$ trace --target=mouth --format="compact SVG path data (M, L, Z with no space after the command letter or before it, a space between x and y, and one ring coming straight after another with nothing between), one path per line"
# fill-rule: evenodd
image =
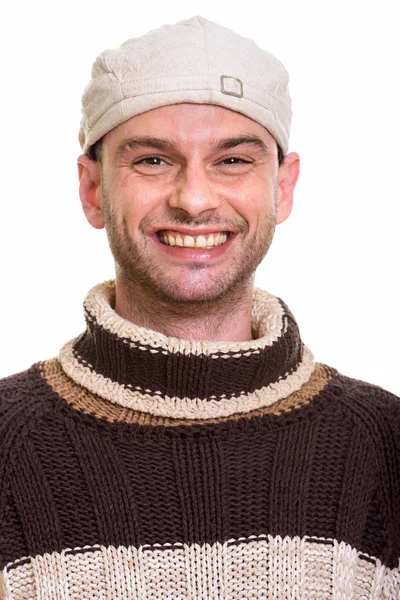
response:
M194 248L209 249L221 246L229 240L231 236L231 232L220 232L206 233L195 235L194 234L190 235L172 230L161 230L156 233L158 240L163 244L169 246L173 246L185 248Z

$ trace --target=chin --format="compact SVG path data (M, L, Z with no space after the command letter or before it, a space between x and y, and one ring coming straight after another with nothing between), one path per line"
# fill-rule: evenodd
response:
M168 289L159 290L158 297L163 300L169 303L183 303L199 304L203 303L214 302L225 296L225 293L218 290L207 290L209 291L193 289L182 289L176 288L172 290Z
M195 282L185 281L185 283L173 282L163 285L158 282L157 287L157 297L167 303L196 304L201 304L216 303L242 291L246 284L243 280L228 281L225 277L213 282L197 281Z

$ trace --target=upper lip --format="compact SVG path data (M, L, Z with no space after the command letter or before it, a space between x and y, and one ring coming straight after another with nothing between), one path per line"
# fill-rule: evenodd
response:
M195 230L173 226L171 227L166 227L164 226L153 230L153 233L159 233L165 231L173 231L179 233L183 235L194 236L194 237L202 235L205 236L210 234L221 233L232 233L232 231L228 229L218 228L196 229Z

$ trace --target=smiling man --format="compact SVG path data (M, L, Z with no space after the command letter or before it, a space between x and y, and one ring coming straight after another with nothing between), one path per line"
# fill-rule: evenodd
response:
M116 312L136 324L176 337L187 337L186 328L190 327L190 337L197 340L246 341L252 339L251 326L254 272L270 247L276 223L282 222L290 213L299 167L298 154L288 154L279 169L276 142L266 128L242 114L217 105L180 103L157 108L132 117L106 134L101 144L101 159L95 162L83 154L79 159L81 196L86 217L94 227L105 227L116 264Z
M1 598L68 598L195 599L390 598L400 598L400 400L382 388L341 375L335 368L317 362L302 341L296 321L284 301L254 287L254 273L270 247L276 226L290 215L299 169L299 155L287 151L291 116L287 74L281 62L251 41L202 17L163 27L101 54L93 65L92 78L84 94L80 140L83 152L78 161L81 200L86 217L93 227L106 229L116 268L115 281L102 283L90 290L84 303L87 330L64 345L58 356L0 382L0 564L3 571Z

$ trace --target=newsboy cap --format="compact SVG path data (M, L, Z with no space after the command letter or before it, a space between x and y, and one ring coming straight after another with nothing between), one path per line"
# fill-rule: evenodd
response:
M215 104L243 114L264 126L273 136L285 155L287 151L291 117L291 102L288 89L288 74L281 62L270 53L262 49L253 41L200 16L195 17L153 30L140 37L129 39L117 49L104 50L93 64L91 80L84 92L82 100L82 118L79 138L84 154L97 141L112 129L136 115L163 106L180 103Z

